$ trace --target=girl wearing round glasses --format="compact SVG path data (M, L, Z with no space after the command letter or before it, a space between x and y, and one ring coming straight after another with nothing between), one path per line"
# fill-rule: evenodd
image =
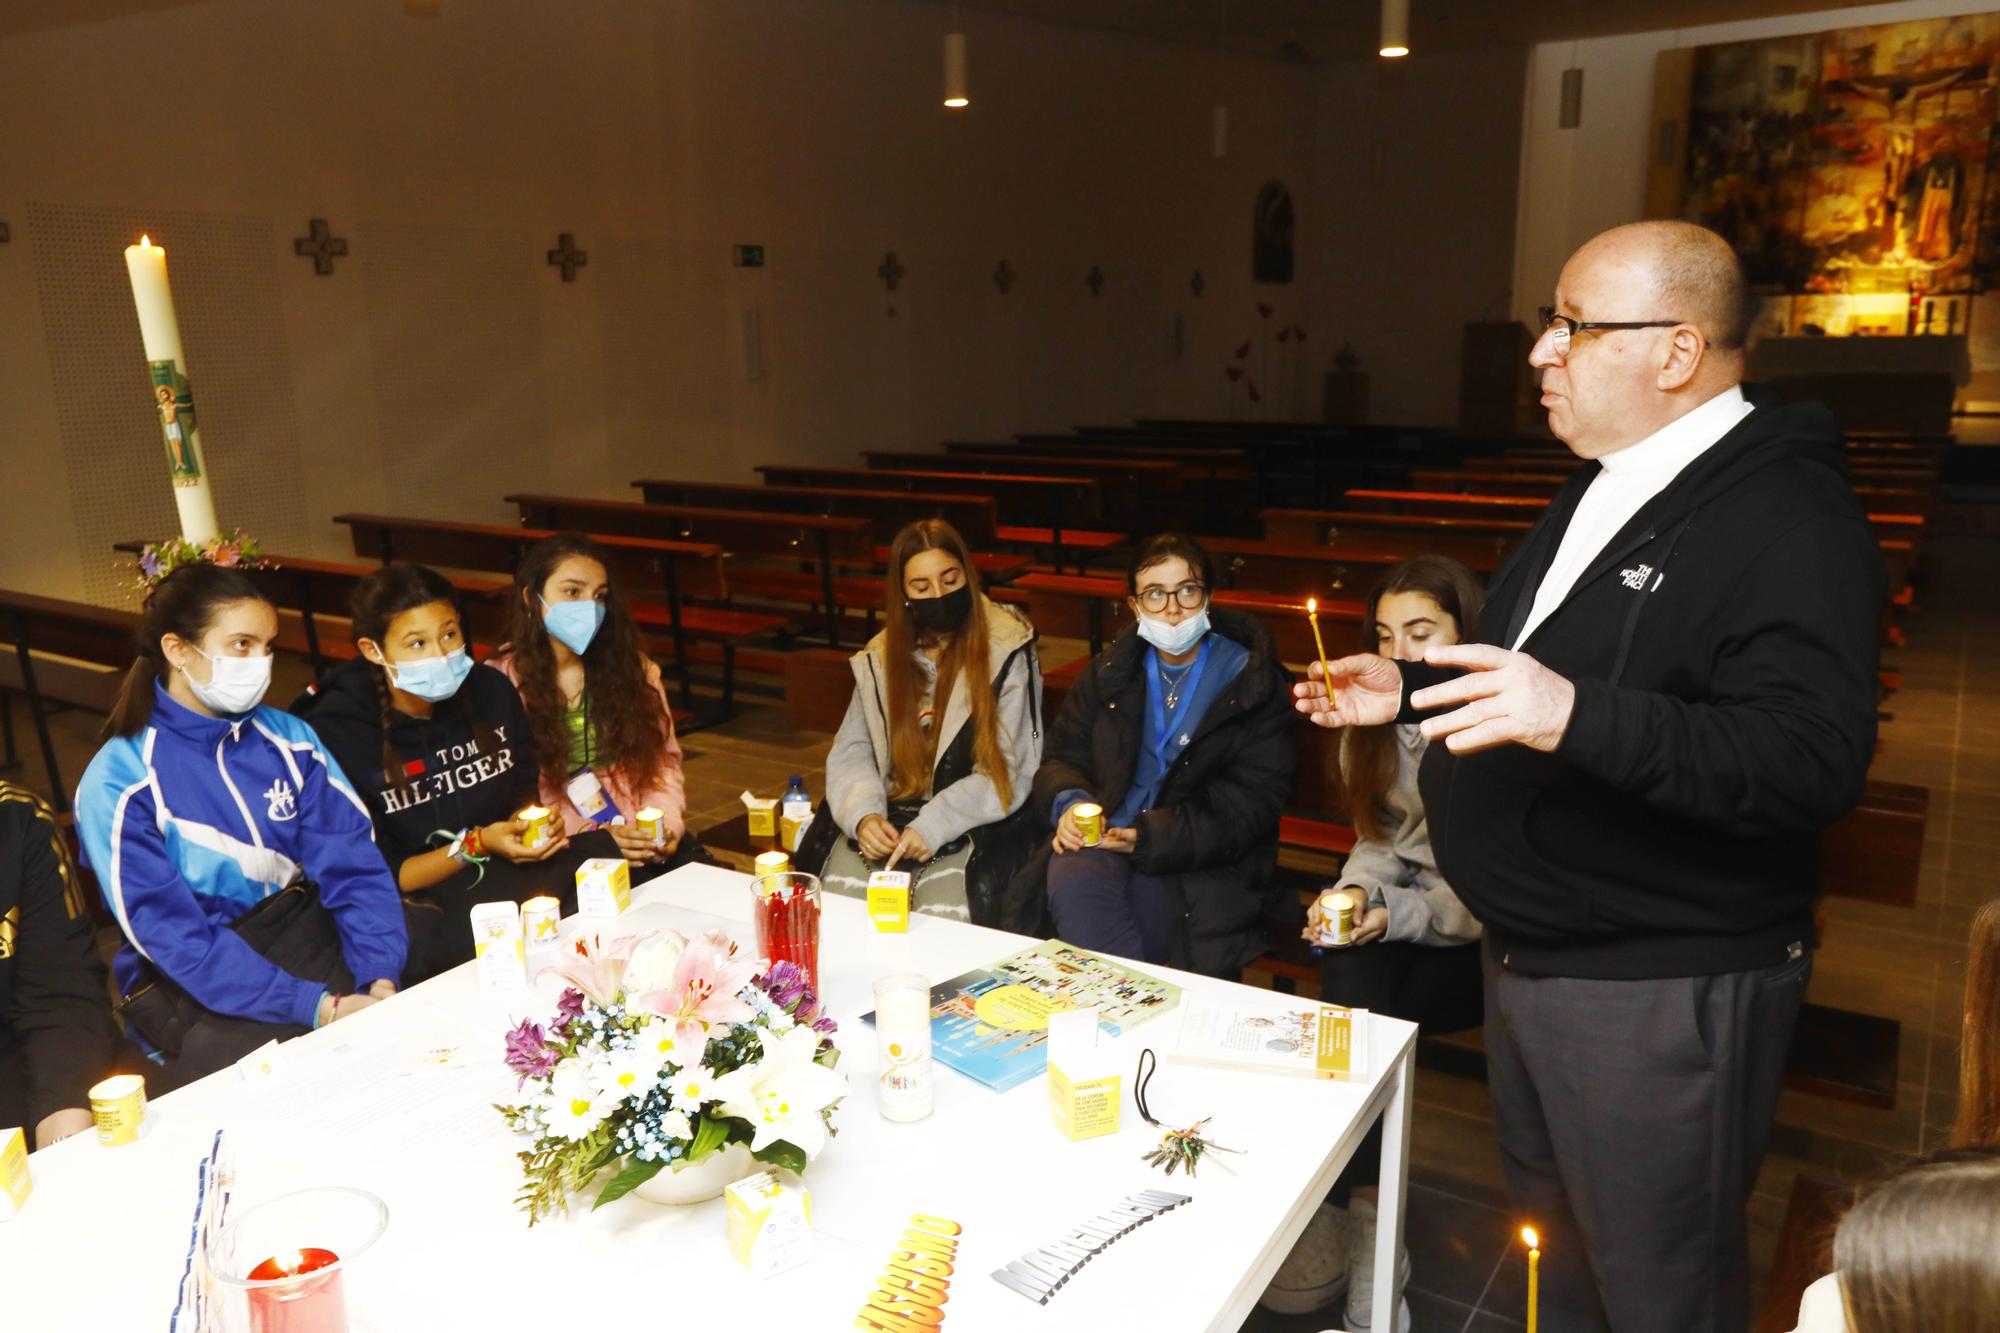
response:
M1084 669L1052 728L1030 801L1054 826L1053 835L1023 874L1042 884L1060 937L1078 946L1233 978L1259 952L1276 855L1278 821L1292 784L1296 740L1289 715L1290 680L1263 625L1253 617L1209 606L1212 561L1197 541L1165 533L1143 543L1128 570L1128 605L1137 621ZM1102 841L1088 846L1075 808L1085 802L1101 807Z

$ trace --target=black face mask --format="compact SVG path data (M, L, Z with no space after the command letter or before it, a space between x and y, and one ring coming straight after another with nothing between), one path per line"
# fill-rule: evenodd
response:
M968 583L937 597L906 599L905 606L915 627L927 633L949 633L957 631L965 622L971 610L971 587Z

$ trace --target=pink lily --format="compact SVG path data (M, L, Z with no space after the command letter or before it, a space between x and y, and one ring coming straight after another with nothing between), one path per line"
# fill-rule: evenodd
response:
M747 1022L755 1016L755 1009L739 995L758 970L758 960L740 955L737 945L717 930L690 942L678 958L669 988L639 995L632 1005L676 1022L676 1040L695 1044L703 1040L709 1025Z
M635 949L652 936L652 931L642 935L620 937L605 946L597 935L579 936L564 950L561 961L543 969L543 976L552 973L564 979L601 1006L609 1006L620 997L624 971Z

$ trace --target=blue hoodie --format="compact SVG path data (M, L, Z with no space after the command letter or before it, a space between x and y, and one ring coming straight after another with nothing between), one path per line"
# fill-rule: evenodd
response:
M209 717L186 709L156 684L153 716L141 732L109 741L93 758L79 785L74 810L83 851L126 938L112 969L122 994L141 981L142 957L218 1015L312 1026L324 986L292 975L261 956L227 927L255 905L302 875L314 881L335 922L347 966L359 985L401 977L408 943L397 889L373 840L371 820L341 771L305 722L266 706L236 717Z

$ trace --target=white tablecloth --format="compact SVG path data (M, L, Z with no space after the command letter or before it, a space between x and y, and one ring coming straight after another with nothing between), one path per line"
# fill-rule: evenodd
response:
M693 1329L850 1327L912 1213L927 1213L963 1223L944 1327L959 1330L1236 1330L1378 1110L1387 1107L1381 1259L1400 1227L1413 1025L1372 1016L1370 1082L1342 1084L1162 1064L1148 1095L1154 1113L1174 1126L1212 1115L1211 1137L1247 1154L1170 1181L1139 1160L1160 1136L1132 1108L1130 1069L1141 1047L1171 1048L1180 1010L1116 1040L1127 1095L1118 1134L1072 1144L1051 1123L1043 1078L998 1095L940 1067L934 1116L913 1125L890 1124L876 1113L874 1032L856 1019L871 1006L873 977L913 969L939 982L1024 947L1019 936L918 916L906 936L875 934L858 901L828 899L821 971L852 1091L836 1116L840 1133L807 1173L816 1235L812 1262L759 1282L728 1255L722 1201L671 1209L635 1199L530 1228L511 1203L520 1179L513 1141L489 1106L515 1087L499 1060L505 1028L553 1009L553 979L528 992L481 994L470 965L285 1046L285 1070L254 1085L228 1070L153 1103L142 1143L111 1149L81 1135L31 1157L35 1190L20 1218L0 1225L0 1325L11 1332L166 1330L186 1250L197 1164L220 1126L235 1145L238 1209L302 1186L343 1183L376 1192L391 1210L388 1233L352 1279L357 1331L671 1327ZM1111 1246L1041 1308L990 1278L992 1270L1146 1187L1191 1194L1195 1199ZM688 867L640 889L623 921L586 923L605 936L664 926L691 932L717 925L749 940L747 878L712 867ZM462 1069L425 1067L422 1052L450 1042L470 1046L474 1058ZM1228 983L1152 968L1188 988Z

